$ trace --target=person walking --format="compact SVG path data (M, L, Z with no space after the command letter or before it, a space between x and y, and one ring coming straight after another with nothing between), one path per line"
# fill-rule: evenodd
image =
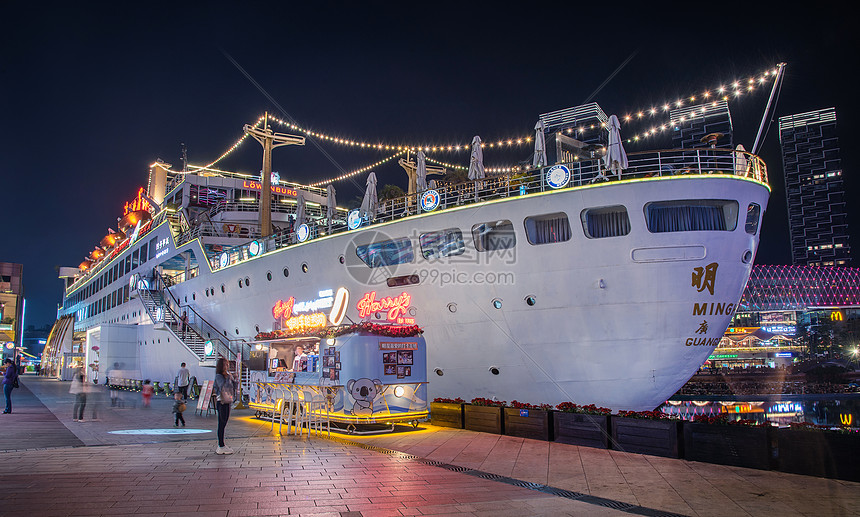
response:
M149 408L151 404L151 400L154 394L154 388L152 384L150 379L146 379L142 387L141 392L143 403L143 408Z
M216 454L231 454L235 451L224 444L224 437L226 425L229 418L231 406L235 397L236 389L236 383L232 375L227 369L228 361L222 357L217 361L213 392L216 397L216 410L218 417L218 428L217 433L218 441L218 445L216 449Z
M175 385L177 388L177 393L181 393L184 401L188 399L188 388L190 381L190 371L186 367L186 363L182 362L175 381Z
M187 407L185 402L182 398L181 393L177 392L174 395L174 402L172 410L175 416L175 420L174 427L179 427L180 421L183 428L186 424L184 419L183 414Z
M75 395L76 399L73 408L73 421L78 422L84 422L84 412L87 400L86 389L84 383L84 374L82 368L78 368L73 377L69 392Z
M4 363L6 368L4 373L2 382L6 405L5 409L2 413L7 414L12 413L11 395L13 388L18 387L18 370L11 359L7 358Z
M186 331L188 324L188 318L187 311L183 310L182 315L179 321L179 330L181 339L185 340L186 335Z

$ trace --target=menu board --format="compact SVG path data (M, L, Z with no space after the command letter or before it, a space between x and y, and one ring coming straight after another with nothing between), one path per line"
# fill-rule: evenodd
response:
M214 380L204 380L201 389L199 399L198 398L197 410L202 414L203 411L208 409L209 402L211 398L213 392L214 384Z

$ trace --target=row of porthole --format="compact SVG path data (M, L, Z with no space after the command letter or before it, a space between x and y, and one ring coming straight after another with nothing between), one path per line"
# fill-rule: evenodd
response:
M142 345L146 345L148 344L146 340L145 340L140 343ZM161 338L157 339L157 343L160 344L161 342ZM153 339L151 344L156 344L156 340L154 339ZM170 338L166 338L168 344L170 342Z
M533 295L529 295L524 298L525 303L530 306L536 305L536 297ZM501 298L494 298L491 303L495 309L501 309L503 305ZM454 313L457 311L457 303L452 302L447 305L449 312Z
M499 375L500 373L500 369L496 366L490 366L488 369L489 373L493 375ZM434 372L437 376L441 376L440 377L444 375L444 371L440 368L436 367L438 368L434 368Z
M246 277L243 279L238 279L238 284L239 288L248 287L250 286L250 277ZM207 297L215 295L215 287L210 287L205 290L205 294ZM309 267L307 263L302 263L301 267L302 273L309 273ZM283 267L283 274L285 278L289 277L289 267ZM266 275L267 281L272 281L273 276L271 271L267 271ZM220 287L221 293L226 293L226 287L223 283ZM196 293L192 293L192 300L196 300ZM187 294L184 298L185 303L189 303ZM343 263L343 256L341 256L341 263Z

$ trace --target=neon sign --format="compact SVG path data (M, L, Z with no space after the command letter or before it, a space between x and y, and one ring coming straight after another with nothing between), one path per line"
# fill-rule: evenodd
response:
M285 187L278 185L271 185L271 189L272 193L282 195L286 195L294 197L298 197L298 191L293 189L289 189ZM257 190L262 190L262 184L256 181L245 180L243 183L243 188Z
M853 415L851 414L840 413L840 421L842 425L846 426L850 426L852 423L853 419Z
M377 294L375 290L364 294L355 307L359 310L359 316L362 318L368 317L371 313L387 311L386 319L393 322L404 323L408 322L404 317L411 303L411 295L405 292L396 297L385 297L378 300L376 298Z
M126 215L131 212L144 210L149 211L151 205L147 200L143 198L144 189L141 186L138 191L135 199L130 202L125 202L124 208L123 215Z
M272 314L275 319L279 320L283 317L288 317L292 316L293 311L293 307L295 303L295 297L291 297L286 301L278 300L275 304L272 310Z
M291 297L286 300L278 300L272 308L272 316L279 321L283 321L282 328L292 331L303 332L314 329L325 327L328 316L319 310L332 307L334 303L334 294L332 289L318 291L319 298L307 301L296 302L295 297Z

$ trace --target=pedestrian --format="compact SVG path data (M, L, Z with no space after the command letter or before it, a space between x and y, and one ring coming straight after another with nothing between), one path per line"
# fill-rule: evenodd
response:
M216 449L216 454L232 454L234 451L229 447L225 445L224 440L225 427L229 418L231 405L235 397L236 385L231 373L227 369L228 361L223 357L218 359L216 367L216 372L213 389L213 393L216 398L216 410L218 417L218 429L217 433L218 441L218 446Z
M119 363L115 362L112 369L108 370L106 373L106 382L109 386L110 390L111 407L116 407L120 402L118 399L119 393L118 384L120 380L118 376L119 374Z
M179 322L179 329L181 337L184 341L188 322L187 311L183 310L182 315Z
M188 399L188 388L190 381L190 371L186 367L186 363L182 362L175 381L175 385L177 388L177 393L181 393L184 401Z
M84 374L82 368L78 368L73 376L69 392L76 396L75 402L73 408L73 421L78 422L84 422L84 412L87 401L87 396L84 384Z
M181 393L177 392L174 395L173 412L175 416L175 420L174 427L178 427L180 422L184 428L186 424L184 419L183 414L186 408L186 403L182 398Z
M2 384L6 402L6 406L3 412L4 414L8 414L12 413L11 395L13 388L18 387L18 370L11 359L7 358L4 363L6 368L5 372L4 372Z
M154 393L154 389L151 383L151 379L146 379L143 386L141 391L143 400L143 407L149 408Z

